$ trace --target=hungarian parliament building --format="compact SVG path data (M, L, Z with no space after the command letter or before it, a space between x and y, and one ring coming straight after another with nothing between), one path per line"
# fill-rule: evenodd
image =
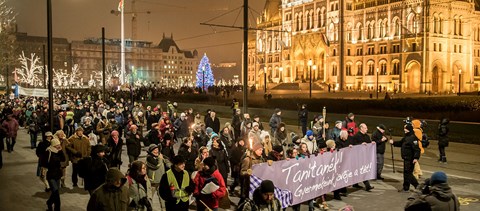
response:
M260 87L271 87L286 83L300 84L312 82L318 85L338 90L353 91L373 91L377 88L381 91L416 93L450 93L479 91L480 75L480 13L473 0L454 1L450 0L365 0L267 0L261 16L257 18L257 30L248 44L248 85Z

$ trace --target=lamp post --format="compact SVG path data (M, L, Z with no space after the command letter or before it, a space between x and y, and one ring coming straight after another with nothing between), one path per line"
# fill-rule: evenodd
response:
M309 68L309 75L310 73L309 80L310 83L309 86L310 84L309 89L309 98L312 98L312 67L313 63L312 59L309 59L308 63L307 64Z
M280 78L279 82L282 83L283 67L280 67L279 70L280 74Z
M379 69L377 66L376 73L376 99L378 99L378 97L379 89L378 91L379 85Z
M458 85L458 94L460 97L461 91L461 77L462 71L460 68L459 72Z
M263 71L264 75L264 93L268 92L267 91L267 83L266 74L266 70L264 67Z

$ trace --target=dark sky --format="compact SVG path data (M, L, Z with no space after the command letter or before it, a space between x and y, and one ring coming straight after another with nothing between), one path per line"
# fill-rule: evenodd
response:
M229 13L208 23L243 26L243 15L240 10L235 10L243 5L243 0L136 0L138 16L138 39L145 40L158 44L164 32L168 37L173 33L174 38L181 49L197 49L200 55L207 53L211 62L215 63L224 62L237 62L239 66L241 61L242 33L241 29L231 32L222 32L234 30L229 28L212 27L199 25L202 23L225 13ZM119 0L52 0L53 14L53 31L54 37L64 37L70 40L82 40L89 37L101 37L101 27L106 27L106 38L120 38L120 16L109 14L112 9L117 9ZM8 4L18 13L17 17L18 31L26 32L30 35L46 36L46 0L7 0ZM266 0L248 0L252 9L250 13L250 22L254 21L263 8ZM131 15L126 14L125 19L125 38L131 38ZM131 11L131 0L126 0L126 12ZM204 34L210 35L192 38ZM152 14L145 14L148 10ZM221 44L238 43L227 45Z

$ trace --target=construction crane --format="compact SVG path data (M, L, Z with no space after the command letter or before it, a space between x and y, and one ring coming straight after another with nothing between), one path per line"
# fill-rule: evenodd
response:
M124 12L124 14L130 14L132 15L132 19L131 20L132 26L131 30L132 30L131 34L131 38L132 40L136 40L137 38L137 15L140 14L149 14L152 12L148 11L144 11L140 12L136 11L136 0L131 0L131 11L129 12ZM111 14L118 15L116 16L120 15L121 12L117 10L111 10Z

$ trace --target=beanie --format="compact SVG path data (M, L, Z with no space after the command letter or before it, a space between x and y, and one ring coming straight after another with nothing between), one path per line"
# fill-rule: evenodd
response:
M155 149L158 149L158 146L155 144L150 144L148 148L148 153L152 153Z
M171 140L172 139L170 133L166 133L163 137L163 140Z
M51 140L51 146L56 146L61 144L59 140L60 139L55 138Z
M111 184L119 180L121 180L125 178L125 175L122 173L121 173L119 169L115 168L110 168L107 173L106 176L106 180L107 184Z
M273 150L279 153L283 152L283 147L280 145L275 145L273 148Z
M173 165L176 165L181 163L185 163L185 159L181 156L179 155L175 155L177 156L173 157L172 162Z
M306 133L307 138L308 137L313 135L313 131L312 130L308 130Z
M208 157L203 160L203 163L206 165L210 168L213 168L211 167L215 166L216 162L216 160L214 156L212 157Z
M386 129L385 125L381 124L380 124L376 127L385 131Z
M436 184L445 183L447 182L447 176L444 172L441 171L433 173L430 179L430 184L432 185Z
M206 128L206 133L209 134L211 134L213 131L213 129L209 127Z
M275 189L275 187L272 181L270 180L265 180L261 182L260 187L260 192L263 193L273 193Z
M263 149L263 145L261 143L257 143L253 145L252 150L252 151L256 151L261 148Z

